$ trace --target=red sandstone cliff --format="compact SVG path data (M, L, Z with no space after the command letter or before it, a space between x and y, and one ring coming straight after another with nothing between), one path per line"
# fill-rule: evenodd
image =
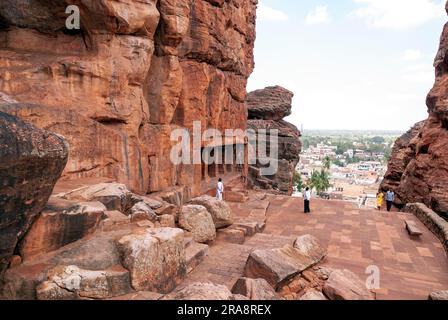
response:
M448 94L448 23L441 36L440 47L434 62L436 73L435 83L427 98L427 104L429 115L428 119L417 125L397 141L394 150L385 179L381 187L385 189L389 187L396 191L397 195L396 205L402 206L407 203L420 202L424 203L443 215L448 216Z
M259 168L265 166L258 163L250 168L250 178L252 183L265 189L273 189L283 194L291 195L293 191L293 180L295 169L299 161L299 157L302 147L300 131L293 125L283 120L283 118L291 115L293 92L279 86L274 86L248 93L247 100L249 120L247 126L257 132L260 130L278 130L278 170L276 174L269 176L260 176L259 172Z
M28 1L26 6L14 0L3 0L0 4L0 110L15 115L39 127L64 135L70 146L69 160L62 179L73 179L87 177L109 177L127 185L134 191L141 193L160 191L175 185L190 185L194 194L198 194L202 177L200 165L173 166L170 160L170 134L177 127L191 128L194 120L201 121L203 129L211 127L223 130L229 128L246 128L247 112L245 104L246 82L254 67L253 54L257 0L138 0L56 0ZM70 4L78 5L81 12L81 29L74 32L65 30L66 8Z

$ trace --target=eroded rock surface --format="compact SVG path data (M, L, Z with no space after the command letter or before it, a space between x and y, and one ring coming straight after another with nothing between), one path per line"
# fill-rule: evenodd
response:
M179 225L184 229L192 233L194 241L201 243L206 243L212 241L216 239L216 228L213 220L211 215L204 206L196 205L187 205L182 207L179 220Z
M190 201L191 204L204 206L211 215L214 222L216 228L219 229L224 228L229 226L233 223L231 214L231 210L228 204L224 201L220 201L213 197L205 195L200 197L195 198Z
M272 130L278 130L278 160L270 149L266 150L266 156L277 162L278 168L277 173L267 175L260 171L260 167L266 167L266 164L262 164L258 161L256 165L251 167L249 177L253 184L264 189L272 189L284 194L291 195L293 190L293 180L295 169L299 161L299 157L302 147L300 131L292 124L281 119L291 114L293 93L281 87L276 86L255 91L248 94L247 102L249 113L248 127L256 132L258 136L258 142L263 141L261 133L266 132L266 133L273 132ZM270 136L265 137L266 145L270 145Z
M246 297L250 300L279 300L279 297L275 291L267 281L263 279L258 279L240 278L235 284L232 289L232 293L241 295Z
M202 126L220 129L245 129L247 117L245 102L247 79L254 68L253 51L255 36L256 0L243 1L117 0L92 0L74 1L56 0L26 1L4 0L0 5L0 86L0 110L16 115L36 125L63 135L72 149L62 177L67 180L89 177L107 177L124 184L136 193L157 192L177 185L190 186L194 195L200 195L201 167L192 165L178 166L169 162L171 148L170 133L179 127L192 128L193 121L200 121ZM67 4L80 5L81 29L69 31L65 29Z
M366 283L362 281L359 277L352 272L348 270L334 270L331 274L323 289L326 296L332 300L373 300L373 295L366 287Z
M15 250L18 243L24 236L31 226L31 224L47 203L56 182L59 178L67 162L68 146L63 137L35 127L13 116L0 112L0 278L8 265L9 261Z
M423 203L448 219L448 110L446 101L448 96L448 23L444 28L440 42L440 47L434 62L436 73L435 83L428 95L426 102L429 114L428 119L417 125L397 141L389 167L389 171L382 186L383 189L391 188L397 193L396 204L400 207L408 203Z
M130 235L125 236L117 242L118 247L121 253L123 267L129 270L131 279L132 287L138 291L152 291L162 293L167 293L173 290L181 281L185 276L187 271L184 244L184 233L181 229L165 228L159 228L155 229L148 229L144 231L139 231Z

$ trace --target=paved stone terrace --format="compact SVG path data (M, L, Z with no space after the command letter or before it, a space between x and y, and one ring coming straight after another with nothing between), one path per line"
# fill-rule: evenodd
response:
M266 229L264 234L258 234L247 240L244 245L231 244L219 241L211 246L209 256L188 277L181 287L190 283L209 281L219 284L223 284L231 288L236 280L242 275L245 263L250 251L255 249L280 247L287 243L291 243L296 235L311 234L317 236L323 244L328 247L328 255L323 264L333 268L346 268L356 273L362 279L366 279L365 269L372 264L378 266L381 271L381 290L377 290L377 299L427 299L429 292L448 289L448 260L438 239L414 216L397 212L389 213L365 209L359 209L349 202L315 200L312 204L312 212L309 216L302 213L303 208L302 199L279 196L271 196ZM411 240L404 227L404 218L415 221L418 227L424 232L420 240ZM232 204L233 211L238 218L247 216L254 204L250 202L246 204Z

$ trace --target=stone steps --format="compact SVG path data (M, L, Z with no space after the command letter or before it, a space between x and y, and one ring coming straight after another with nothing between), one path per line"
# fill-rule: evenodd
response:
M209 250L209 246L207 245L194 242L190 242L188 246L185 248L186 254L187 273L191 272L204 260L207 255Z

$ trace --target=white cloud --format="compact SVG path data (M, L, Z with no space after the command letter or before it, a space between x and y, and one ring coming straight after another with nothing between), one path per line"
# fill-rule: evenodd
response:
M413 61L420 60L423 56L422 52L418 50L413 49L409 49L405 51L403 56L403 60L408 61Z
M429 85L433 83L435 78L435 74L434 69L431 64L415 64L417 65L412 65L407 67L401 79L410 82L418 83L427 84Z
M368 25L377 28L383 28L401 30L407 29L421 25L429 21L446 16L444 0L352 0L356 3L362 5L362 7L352 12L355 16L365 19Z
M330 17L327 6L318 6L315 8L306 16L305 23L309 25L319 24L326 23L330 22Z
M268 6L261 2L259 2L258 7L257 13L257 17L259 20L272 21L287 21L289 16L285 13L279 10L277 10Z

